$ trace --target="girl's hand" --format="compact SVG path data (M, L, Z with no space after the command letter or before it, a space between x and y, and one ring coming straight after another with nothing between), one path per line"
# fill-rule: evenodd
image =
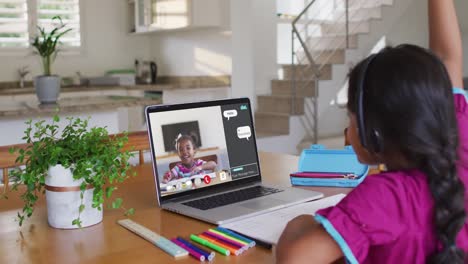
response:
M280 238L276 248L276 260L278 264L314 263L331 263L344 256L340 248L333 238L329 235L321 225L317 223L311 215L302 215L295 218L288 223Z
M169 171L168 171L164 174L162 182L165 183L167 183L172 180L173 176L171 172Z
M463 88L463 49L461 35L455 7L453 0L428 0L429 22L429 43L430 49L442 59L447 69L451 79L453 87Z
M191 174L194 175L198 174L199 172L203 171L202 167L200 166L196 166L191 169Z
M309 215L301 215L297 217L288 222L288 223L281 236L280 241L280 242L285 243L289 243L292 241L297 239L307 231L317 227L318 225L313 218L313 216Z

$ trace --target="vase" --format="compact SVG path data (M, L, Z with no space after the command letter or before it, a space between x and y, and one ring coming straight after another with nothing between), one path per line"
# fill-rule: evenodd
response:
M80 186L83 180L77 180L73 179L73 174L70 168L64 168L62 165L50 166L45 181L46 196L48 216L48 222L51 227L63 229L74 229L79 227L71 222L79 216L79 208L81 203L80 192ZM99 210L96 208L92 208L93 192L94 188L87 188L84 193L83 202L85 206L84 210L81 212L80 217L82 227L92 226L101 222L103 217L103 209Z
M39 76L35 77L34 82L35 89L39 102L43 105L56 104L59 96L60 90L60 77L56 75L47 76L43 75L44 76Z

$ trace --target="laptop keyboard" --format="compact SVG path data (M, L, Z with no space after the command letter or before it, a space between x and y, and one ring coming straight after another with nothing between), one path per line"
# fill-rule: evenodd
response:
M260 197L272 194L283 191L284 190L279 189L271 188L260 186L256 186L248 188L242 189L235 191L221 194L187 202L183 203L185 205L196 208L202 210L206 210L235 203Z

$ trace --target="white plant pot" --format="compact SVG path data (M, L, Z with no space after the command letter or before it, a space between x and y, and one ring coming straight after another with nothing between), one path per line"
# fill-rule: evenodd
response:
M79 208L81 201L79 188L82 180L74 180L71 170L67 169L60 165L57 165L49 168L45 181L46 187L46 196L48 216L48 222L51 227L63 229L72 229L79 228L75 225L72 225L72 221L78 217L79 213ZM82 222L82 227L94 225L101 222L103 217L103 211L92 207L92 201L93 189L87 189L84 194L83 202L85 206L85 210L81 213L80 218Z

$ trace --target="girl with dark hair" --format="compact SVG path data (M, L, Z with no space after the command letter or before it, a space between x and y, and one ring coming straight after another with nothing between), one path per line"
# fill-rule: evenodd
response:
M189 177L197 174L202 172L206 170L214 170L217 166L216 162L212 161L205 161L201 159L196 159L195 155L197 151L197 139L196 134L189 134L185 135L179 134L175 141L175 149L181 161L176 164L172 169L164 174L162 183L166 183L174 179Z
M468 203L465 191L468 186L468 104L461 91L451 87L462 87L462 54L460 33L452 0L429 0L430 47L433 52L413 45L403 45L393 48L387 48L363 60L350 73L347 107L350 119L347 135L360 161L367 164L385 164L389 171L368 177L336 206L317 211L314 222L309 215L300 216L288 223L278 243L277 252L278 263L329 263L343 257L350 263L465 263L465 254L468 250L468 226L466 222Z

